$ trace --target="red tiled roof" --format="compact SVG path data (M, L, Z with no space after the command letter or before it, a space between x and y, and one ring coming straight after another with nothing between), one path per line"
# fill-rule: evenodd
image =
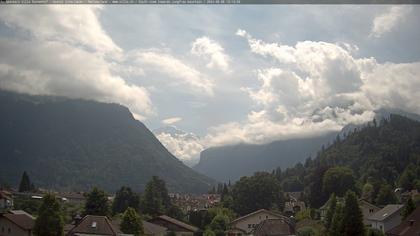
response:
M13 214L8 213L3 215L3 217L4 217L15 224L21 228L25 230L32 230L35 224L35 220L29 216L25 214Z
M256 214L261 213L265 213L276 216L280 218L282 218L286 217L280 214L275 213L271 211L269 211L265 209L261 209L259 210L258 210L243 216L236 219L231 222L231 224L235 223L236 222L249 217Z
M186 229L193 232L197 232L199 229L196 227L185 223L170 217L165 215L163 215L156 217L156 218L169 222L178 226Z
M78 233L90 234L107 235L113 235L111 236L117 235L121 233L111 222L106 216L101 216L87 215L81 220L79 224L69 231L68 235L74 235Z
M295 229L292 223L287 220L283 219L267 219L260 223L256 228L253 234L253 235L258 236L283 236L294 235L295 233Z
M415 236L420 235L420 207L417 207L413 212L412 214L411 214L399 225L386 232L386 236Z

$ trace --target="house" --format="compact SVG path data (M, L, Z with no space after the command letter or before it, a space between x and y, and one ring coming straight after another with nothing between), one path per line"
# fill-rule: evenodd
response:
M142 222L144 233L145 236L165 236L167 233L167 228L145 221L142 221ZM116 219L118 220L112 220L111 223L116 227L114 228L120 229L121 219Z
M168 232L173 232L178 236L191 236L198 232L199 230L197 227L190 225L170 217L165 215L162 215L149 220L149 222L166 228Z
M304 193L302 192L304 191L296 191L294 192L284 192L284 195L286 199L288 199L292 200L297 201L303 198Z
M110 219L105 216L100 216L88 215L83 217L80 222L67 232L67 236L86 236L90 235L117 236L123 235L121 231L117 227L113 225Z
M290 219L280 214L269 211L264 209L259 210L251 213L236 219L232 221L229 228L226 232L227 235L232 236L250 235L257 227L260 223L266 220L282 220L286 221Z
M291 216L296 214L297 212L302 211L306 209L305 203L302 201L294 201L293 200L285 202L285 205L284 212L287 216Z
M295 227L293 223L289 220L285 218L281 218L283 219L268 219L263 221L259 224L257 226L253 232L252 235L257 236L294 236L295 234Z
M374 205L363 199L359 199L359 206L362 212L363 216L363 221L365 225L369 225L370 224L368 220L368 218L380 210L381 208L378 207Z
M17 211L13 212L7 213L0 215L0 236L32 236L33 234L33 230L35 223L35 218L31 216L31 215L23 211Z
M369 217L368 218L368 222L371 226L372 228L377 229L385 233L387 231L396 226L400 224L402 220L401 211L403 207L403 205L391 204L393 205L388 205L386 206Z
M2 212L6 212L10 209L13 208L13 201L12 197L8 192L4 191L0 191L0 213Z
M220 194L204 194L198 195L192 194L188 194L170 193L169 196L173 204L180 208L183 212L187 213L190 211L194 211L207 209L211 207L220 202L220 198L221 198Z
M420 235L420 207L417 207L403 222L390 230L386 232L386 236L416 236Z
M165 236L167 233L167 228L145 221L141 222L143 223L144 235L149 236Z

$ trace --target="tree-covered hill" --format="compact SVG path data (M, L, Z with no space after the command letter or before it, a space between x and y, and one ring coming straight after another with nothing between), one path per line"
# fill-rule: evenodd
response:
M282 168L291 167L300 161L304 161L308 157L316 153L322 145L329 143L335 138L338 132L332 132L317 137L299 138L275 141L267 144L257 145L259 144L240 144L229 146L215 147L209 148L201 152L200 157L200 162L193 168L196 170L219 181L225 182L238 180L243 176L248 176L257 171L269 171L275 166L281 166Z
M171 191L194 192L205 192L214 184L213 180L190 169L168 152L149 130L140 122L135 120L127 108L120 105L46 96L33 96L0 91L0 183L17 186L22 172L27 171L32 180L36 185L41 187L71 190L88 190L94 185L110 191L114 191L123 185L130 186L136 190L142 190L153 175L158 175L166 181Z
M332 145L318 152L317 156L313 159L308 158L304 163L282 171L277 170L277 175L285 187L293 187L297 190L304 187L309 201L313 207L318 207L324 203L332 192L339 195L349 189L355 190L363 197L379 205L386 203L381 197L391 197L394 188L400 187L408 190L420 187L420 122L399 115L391 114L388 118L378 121L374 120L364 127L356 130L350 131L342 136L338 136Z

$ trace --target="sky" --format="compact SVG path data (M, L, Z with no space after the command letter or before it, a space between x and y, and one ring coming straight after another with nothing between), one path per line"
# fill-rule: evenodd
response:
M349 123L359 124L372 120L377 109L394 108L420 114L420 33L418 29L420 6L400 5L221 5L134 5L104 6L88 5L82 6L48 5L43 6L4 6L0 8L0 88L23 93L66 96L121 104L128 107L136 119L142 121L174 155L189 165L196 163L202 150L209 147L246 143L262 144L277 140L315 136L331 131L337 131Z

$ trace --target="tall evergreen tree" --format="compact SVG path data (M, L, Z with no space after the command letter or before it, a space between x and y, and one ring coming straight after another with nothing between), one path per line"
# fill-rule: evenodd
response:
M328 202L328 209L325 218L325 227L328 229L330 229L332 220L336 209L337 201L335 194L332 194Z
M416 206L413 201L411 197L407 200L407 201L402 212L402 216L404 220L405 219L416 209Z
M120 225L121 231L126 234L131 234L135 236L138 236L143 235L143 226L141 216L137 213L135 209L128 207L124 213L121 224Z
M342 204L337 204L335 210L334 214L332 218L331 224L329 229L327 229L328 231L328 236L343 236L344 229L343 228L343 208Z
M21 180L20 182L18 191L21 192L29 192L33 190L34 189L34 185L32 184L28 175L26 171L24 171L22 175Z
M64 222L61 210L60 205L56 198L54 194L48 194L43 197L43 202L38 212L38 216L35 222L34 231L35 235L40 236L64 236Z
M87 199L85 204L84 215L93 215L108 216L109 214L109 205L108 201L107 196L104 191L100 190L99 189L95 187L88 195Z
M171 208L171 204L167 189L164 180L159 179L157 176L153 176L146 186L145 191L142 198L141 205L142 212L151 216L156 216L162 214L166 214L169 209Z
M114 200L112 206L112 213L115 214L125 212L125 211L129 206L137 211L139 211L140 207L140 199L139 195L133 192L130 187L122 186L117 192Z
M228 186L225 184L223 184L223 189L221 195L221 200L223 201L225 198L226 197L228 196L229 192Z
M343 211L343 228L344 232L343 236L364 236L365 232L363 220L363 216L358 204L358 200L356 195L353 191L348 191L346 194L345 199L345 203Z

